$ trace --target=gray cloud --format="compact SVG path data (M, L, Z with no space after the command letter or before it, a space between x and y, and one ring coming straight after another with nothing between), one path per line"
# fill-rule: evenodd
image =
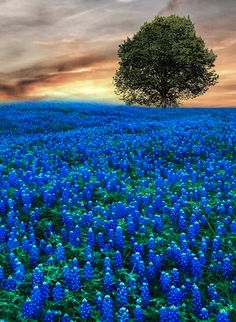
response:
M186 16L189 15L195 24L196 32L203 37L207 44L207 45L216 50L228 47L231 45L232 39L236 39L236 26L235 22L236 10L235 0L170 0L165 7L158 12L162 15L177 14Z
M114 0L69 0L65 2L58 0L20 0L10 0L0 3L0 71L4 72L8 72L34 64L45 59L52 59L55 55L74 55L78 49L81 55L91 51L101 50L103 46L117 48L116 41L120 41L125 38L127 33L132 33L144 21L151 18L153 14L153 9L157 8L156 12L161 8L160 2L154 5L152 0L143 1L138 0L127 3ZM144 15L143 4L147 10ZM83 47L79 44L82 43Z
M167 13L167 14L171 12L174 12L178 7L180 0L170 0L165 7L161 9L158 13L159 15L163 15Z

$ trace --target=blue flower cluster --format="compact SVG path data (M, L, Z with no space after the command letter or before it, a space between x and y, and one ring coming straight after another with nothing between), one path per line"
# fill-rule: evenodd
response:
M235 253L236 223L236 162L236 111L229 109L172 109L160 110L101 104L44 101L35 103L2 104L0 111L0 320L9 321L37 320L42 321L112 321L129 322L155 321L168 322L207 320L220 322L233 321L236 315L234 298L236 291Z

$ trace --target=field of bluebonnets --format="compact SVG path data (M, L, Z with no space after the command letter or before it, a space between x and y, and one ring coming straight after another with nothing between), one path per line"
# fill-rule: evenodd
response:
M223 322L236 320L236 260L235 256L236 240L236 217L235 213L236 197L235 161L236 149L236 109L174 109L158 110L132 107L68 102L43 102L35 103L2 104L0 111L0 321L121 321L157 321L166 322L189 321L212 321Z

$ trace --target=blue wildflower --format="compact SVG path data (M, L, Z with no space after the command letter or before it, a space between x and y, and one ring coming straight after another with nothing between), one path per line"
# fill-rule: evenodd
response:
M143 311L140 305L136 305L136 307L134 309L134 321L137 322L143 322L144 320L144 316Z
M90 227L88 231L87 238L87 244L93 247L95 244L95 239L93 229Z
M128 322L130 321L130 317L129 312L127 308L121 307L123 308L120 308L118 315L118 321L121 322Z
M175 306L173 305L169 308L168 312L169 310L168 315L168 321L171 322L180 322L180 318L179 309Z
M216 322L230 322L229 316L228 312L227 312L224 310L219 310L221 311L217 314L216 318Z
M191 262L191 270L192 276L198 279L200 279L202 275L201 266L200 262L197 257L194 257Z
M84 320L88 318L92 315L91 311L91 307L87 300L85 299L83 299L82 304L80 306L80 314L82 319Z
M102 232L99 232L97 238L99 247L102 248L103 248L105 243L104 240L104 236Z
M48 300L50 291L50 287L49 283L45 282L43 282L41 287L40 288L41 293L42 301L44 301Z
M123 267L123 259L121 253L117 250L114 254L114 262L116 269L119 269Z
M160 322L168 322L169 320L169 310L165 307L161 307L159 312L160 314Z
M122 228L119 226L117 226L116 231L116 244L117 248L121 253L124 249L124 237Z
M11 276L10 276L6 279L5 284L5 289L9 291L13 291L16 290L17 285L16 280L16 279Z
M178 269L174 268L171 273L171 281L172 285L176 286L177 287L179 286L180 282L180 277Z
M163 293L165 293L169 292L171 286L171 282L169 273L167 273L163 271L162 273L161 271L160 280L161 288Z
M150 298L151 298L149 289L148 284L149 283L143 282L141 288L141 296L143 307L146 308L150 303Z
M54 322L56 317L56 311L54 310L48 310L45 315L44 318L44 322Z
M202 307L202 302L201 295L200 291L197 285L195 284L194 283L192 290L192 296L193 310L195 315L198 316L203 306Z
M229 258L227 257L223 260L222 271L225 278L230 278L231 274L232 276L233 271L233 267Z
M211 301L215 301L218 302L220 301L220 297L217 292L216 287L212 282L207 288L208 294Z
M149 264L147 268L147 275L148 279L150 282L154 282L155 279L156 269L153 263L154 262L149 262Z
M93 269L92 264L88 261L87 261L84 267L84 279L87 280L91 280L93 277Z
M55 287L52 290L53 298L55 302L59 302L63 300L64 296L64 290L59 282L57 282Z
M103 298L101 310L103 321L110 322L112 322L114 319L114 313L113 302L110 296L109 295L105 295L104 300Z
M210 316L209 312L207 308L202 308L200 311L199 316L201 320L207 320Z
M33 303L30 299L27 299L23 304L22 311L22 315L27 319L33 319L35 314L35 307Z
M105 274L103 282L103 287L106 293L107 292L111 292L113 287L113 279L112 275L108 270Z
M122 282L120 282L117 289L117 298L118 306L121 307L126 307L126 306L128 303L128 290L124 283Z
M43 282L44 278L44 277L43 273L40 267L39 266L35 268L32 273L32 285L35 286L41 286Z
M95 301L95 305L97 309L97 310L101 311L102 304L102 300L103 301L101 292L98 292L97 290L96 295Z
M57 246L55 254L57 261L60 262L64 260L65 258L65 251L63 246L60 242Z
M180 306L183 298L183 295L181 289L176 287L172 285L168 294L168 305L170 306L174 305L175 306Z
M214 251L218 251L220 249L221 245L221 240L220 236L215 236L214 240L213 238L212 246L212 250Z

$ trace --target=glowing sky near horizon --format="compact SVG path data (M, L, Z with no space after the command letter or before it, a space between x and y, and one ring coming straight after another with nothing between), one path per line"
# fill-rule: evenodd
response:
M185 106L236 106L236 26L235 22L236 10L236 0L106 0L69 0L65 1L57 0L0 0L0 101L52 98L75 98L82 99L115 101L119 99L114 93L112 78L118 65L117 49L119 44L128 36L132 36L145 21L151 21L156 14L167 15L174 13L180 15L189 15L193 21L198 35L202 36L208 48L213 49L218 56L215 69L220 76L219 83L202 96L184 103Z

